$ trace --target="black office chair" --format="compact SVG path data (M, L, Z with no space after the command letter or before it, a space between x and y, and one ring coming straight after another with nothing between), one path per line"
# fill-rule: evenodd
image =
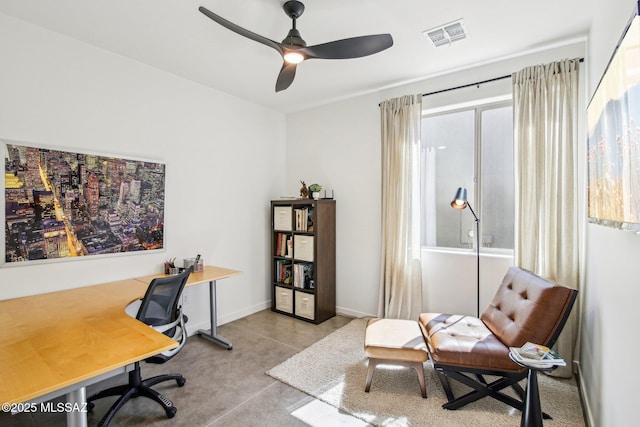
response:
M145 362L157 364L164 363L180 351L186 342L187 335L185 325L187 318L182 312L181 301L181 295L192 268L192 267L177 275L153 279L148 287L137 313L136 318L177 341L180 345L173 349L145 359ZM113 387L93 394L87 400L89 410L93 409L95 400L109 396L120 396L111 407L98 424L100 426L108 426L115 414L129 399L143 396L158 402L164 409L168 418L172 418L176 414L177 410L171 401L151 387L161 382L175 380L181 388L187 380L180 374L173 374L161 375L143 380L141 376L140 362L135 362L133 370L129 372L129 380L128 384Z

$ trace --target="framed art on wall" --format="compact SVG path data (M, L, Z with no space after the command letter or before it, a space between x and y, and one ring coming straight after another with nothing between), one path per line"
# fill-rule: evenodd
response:
M598 86L587 108L588 142L588 216L590 222L634 232L640 234L640 72L640 21L637 4L636 9L615 50Z
M13 265L32 262L111 254L140 252L164 249L165 164L161 163L121 158L117 157L59 150L3 141L5 155L4 196L4 262Z

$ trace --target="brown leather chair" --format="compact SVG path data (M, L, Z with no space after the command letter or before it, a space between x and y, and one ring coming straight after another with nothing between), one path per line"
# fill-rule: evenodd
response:
M449 401L442 406L446 409L456 409L486 396L491 396L519 410L523 409L524 390L517 383L527 377L527 370L513 362L509 357L509 347L520 347L528 341L552 347L567 320L577 295L577 290L553 283L519 267L510 267L491 302L479 319L469 316L438 313L424 313L419 316L419 322L431 360ZM449 383L450 377L474 389L458 398L454 396ZM515 390L520 400L500 392L509 385ZM488 382L484 375L498 376L495 380Z

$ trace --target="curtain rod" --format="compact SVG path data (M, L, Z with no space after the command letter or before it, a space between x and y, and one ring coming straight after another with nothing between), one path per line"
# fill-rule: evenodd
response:
M441 93L465 88L473 86L477 86L488 83L509 78L511 78L511 74L498 77L477 82L458 86L450 88L444 89L422 94L422 97L428 96ZM584 58L579 58L579 62L582 63L584 62Z
M488 83L512 77L509 75L505 75L498 77L494 78L473 83L458 86L450 88L444 89L422 94L422 97L428 96L445 92L461 89L473 86L478 86L482 84Z

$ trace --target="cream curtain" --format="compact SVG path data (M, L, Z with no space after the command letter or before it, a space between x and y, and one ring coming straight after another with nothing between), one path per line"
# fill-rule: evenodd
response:
M380 106L381 116L382 166L382 231L381 280L379 292L378 317L417 319L422 307L422 289L420 251L420 147L421 95L408 95L402 97L385 101Z
M556 282L574 288L579 286L578 265L577 148L578 81L579 60L574 59L526 68L512 75L514 108L514 132L516 179L516 214L515 259L517 265ZM567 361L574 360L574 351L577 334L576 306L556 345L557 352ZM571 362L554 372L559 376L571 376Z

